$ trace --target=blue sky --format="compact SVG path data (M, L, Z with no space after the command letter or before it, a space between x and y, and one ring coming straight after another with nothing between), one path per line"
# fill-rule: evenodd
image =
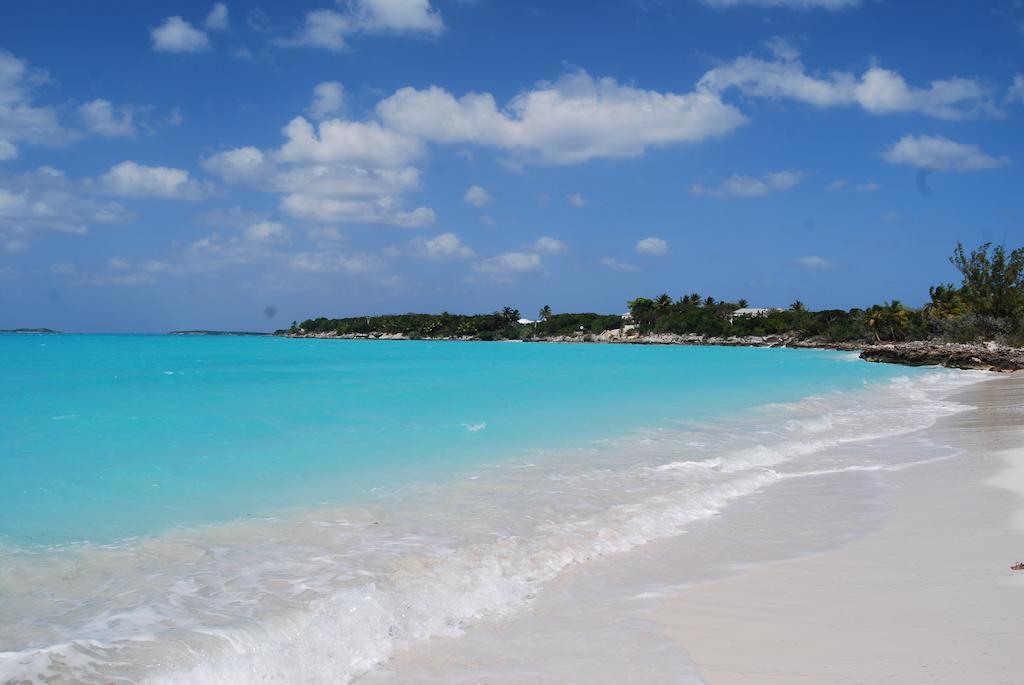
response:
M556 311L620 311L631 296L698 292L760 305L785 305L798 297L814 307L853 307L893 298L920 305L930 284L955 279L946 258L957 241L1024 244L1024 128L1024 2L930 2L886 0L367 0L307 3L258 2L6 2L0 13L0 327L47 326L66 330L156 332L185 327L268 330L309 316L414 311L478 312L514 305L530 315L546 303Z

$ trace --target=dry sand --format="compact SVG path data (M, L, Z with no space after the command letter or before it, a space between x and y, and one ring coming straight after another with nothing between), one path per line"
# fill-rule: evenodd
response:
M687 651L709 684L895 683L1024 684L1024 572L1010 571L1011 564L1024 560L1024 373L974 385L956 399L978 408L942 421L931 430L934 440L967 449L966 456L891 474L893 509L882 527L840 548L809 557L760 566L747 573L689 588L651 612L651 618Z

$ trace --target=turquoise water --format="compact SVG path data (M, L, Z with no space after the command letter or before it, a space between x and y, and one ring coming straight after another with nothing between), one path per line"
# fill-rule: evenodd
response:
M0 466L6 483L0 505L0 541L15 545L102 542L160 533L177 526L216 523L293 507L352 501L418 479L442 479L472 465L518 456L527 448L568 446L680 420L701 421L767 402L791 401L813 393L850 389L912 371L904 368L849 362L849 354L791 350L486 343L287 340L271 338L51 335L1 335L0 340Z
M851 354L809 350L598 345L307 340L220 337L0 335L0 683L360 683L408 647L528 611L546 587L575 566L679 535L734 506L755 506L777 483L829 474L866 474L949 456L914 438L897 450L887 441L928 427L936 418L960 410L948 393L977 379L971 373L866 364ZM748 531L759 540L772 533L774 523L764 520L764 531ZM472 677L507 682L498 671ZM688 663L682 650L665 664ZM676 678L687 685L701 682L693 674Z

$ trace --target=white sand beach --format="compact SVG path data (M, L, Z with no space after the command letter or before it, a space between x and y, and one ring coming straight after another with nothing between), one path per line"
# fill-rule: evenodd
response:
M958 392L956 402L975 407L941 420L924 434L860 445L856 449L897 456L905 466L794 478L778 484L677 537L583 565L542 592L532 610L508 621L470 626L462 636L432 639L398 655L384 668L359 681L367 683L509 684L658 683L1024 683L1024 572L1010 571L1011 564L1024 560L1024 374L997 376Z
M882 528L840 548L808 558L777 563L716 582L696 585L651 613L665 632L684 646L709 683L1024 683L1024 572L1011 572L1010 565L1024 559L1024 452L1020 426L1024 419L1024 375L1019 374L975 385L958 399L979 408L940 422L932 431L933 438L968 450L956 459L890 474L892 511Z

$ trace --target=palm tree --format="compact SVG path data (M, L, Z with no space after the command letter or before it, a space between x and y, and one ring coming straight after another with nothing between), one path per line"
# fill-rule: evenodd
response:
M673 304L672 298L667 294L662 294L656 298L655 305L658 309L662 310L666 309Z
M807 311L806 306L801 300L797 299L790 305L790 309L795 312L803 312Z
M737 302L738 308L744 309L746 308L750 305L749 304L748 300L742 298Z
M538 318L542 321L547 321L552 315L552 311L549 305L544 305L538 314Z

